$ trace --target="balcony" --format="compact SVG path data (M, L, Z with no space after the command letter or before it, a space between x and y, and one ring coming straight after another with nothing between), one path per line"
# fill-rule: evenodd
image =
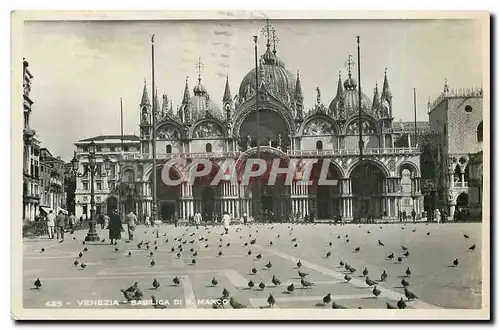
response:
M290 156L310 157L325 156L338 156L355 155L359 155L359 149L340 149L318 150L291 150L286 153ZM363 152L364 155L398 155L402 154L407 155L415 155L420 153L419 148L372 148L364 149Z
M454 182L453 184L453 188L467 188L468 186L468 182L463 182L457 181L459 182Z

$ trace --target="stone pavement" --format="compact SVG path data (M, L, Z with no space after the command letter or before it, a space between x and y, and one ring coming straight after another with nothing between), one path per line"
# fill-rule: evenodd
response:
M406 303L408 308L481 308L481 223L476 223L364 225L291 225L285 224L241 226L232 226L228 235L223 235L222 227L176 227L164 225L154 229L139 226L136 231L136 239L128 244L123 240L116 246L109 245L107 230L100 231L101 238L106 238L106 242L81 244L87 232L81 231L66 236L64 243L44 238L24 240L23 300L25 308L152 308L147 301L153 294L169 308L212 308L212 300L221 297L224 288L239 302L251 308L268 308L267 298L271 292L276 300L275 308L331 308L332 304L322 306L322 298L329 292L334 302L347 308L386 308L386 301L393 305L405 294L401 282L402 278L410 282L409 289L420 298ZM120 290L130 287L136 280L144 296L143 304L134 305L124 302L124 297ZM361 272L366 266L370 279L378 281L383 270L388 274L387 280L376 284L382 293L376 299ZM309 288L302 288L296 263L300 260L302 264L301 271L309 274L306 279L315 284ZM346 269L338 265L341 260L357 269L348 284L344 279ZM179 242L173 240L181 235L184 242L181 257L177 257ZM150 240L150 250L138 249L137 242ZM38 276L42 282L41 290L34 289L33 283ZM192 264L191 247L197 252L196 265ZM154 277L162 285L157 289L151 288ZM86 263L86 269L73 265L75 260ZM295 287L294 293L287 293L287 286L293 282ZM273 274L281 281L281 286L272 284ZM78 254L85 246L88 250L80 259ZM247 284L251 278L256 286L250 290ZM176 275L180 280L179 286L172 283ZM408 248L409 255L405 257L402 245ZM210 283L213 277L219 282L215 287ZM267 286L262 290L257 287L262 281ZM404 277L408 266L411 271L410 277ZM385 257L394 252L395 259L390 260ZM457 268L452 263L455 258L460 259ZM467 251L473 244L477 245L475 251ZM264 267L269 261L272 265L270 269ZM159 239L155 238L155 231L159 230ZM159 249L153 250L155 239ZM252 275L251 269L256 267L257 273ZM255 244L249 244L252 238L256 238ZM400 264L396 259L401 256L403 260ZM255 259L258 254L263 257L259 260ZM155 266L149 265L154 258ZM385 245L379 246L378 239ZM201 241L200 237L209 239Z

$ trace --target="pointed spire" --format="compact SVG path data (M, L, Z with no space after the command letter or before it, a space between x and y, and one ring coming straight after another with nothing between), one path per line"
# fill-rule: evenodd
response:
M447 78L445 78L444 91L445 94L449 93L449 87L447 82Z
M232 102L232 98L229 85L228 79L228 75L226 75L226 80L224 93L223 98L223 103L229 102L228 103Z
M163 117L168 113L169 99L167 94L165 92L163 95L163 99L161 113Z
M295 97L298 99L303 99L303 93L301 84L300 79L300 73L298 69L297 72L297 77L295 91Z
M378 90L378 84L376 81L376 85L374 91L373 101L372 106L372 110L378 110L380 106L380 98Z
M343 95L343 89L341 77L341 71L339 71L339 75L338 82L336 98L341 98Z
M170 106L168 112L168 114L172 116L173 117L174 115L172 103L172 100L170 100Z
M146 81L145 79L144 82L144 86L141 101L140 105L142 106L145 105L151 105L149 99L147 90Z
M386 67L384 74L384 80L383 84L382 97L384 98L393 96L392 95L389 86L387 75L387 69Z
M156 89L154 99L154 110L156 114L160 113L161 110L159 105L158 96L158 92L156 87Z
M190 100L190 96L188 84L188 77L186 77L186 82L183 96L182 103L183 104L188 104Z

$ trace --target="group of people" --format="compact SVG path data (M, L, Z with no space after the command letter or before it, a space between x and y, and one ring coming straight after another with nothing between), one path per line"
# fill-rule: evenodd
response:
M407 215L406 211L399 211L398 216L399 221L402 222L407 220ZM411 218L414 223L416 220L416 212L414 208L411 212Z
M75 229L76 221L76 217L72 213L68 216L61 211L56 215L51 209L45 218L46 224L46 229L49 239L60 239L64 240L64 233L67 228L73 233Z

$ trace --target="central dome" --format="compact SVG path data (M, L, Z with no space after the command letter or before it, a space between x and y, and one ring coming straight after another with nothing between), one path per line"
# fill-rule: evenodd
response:
M332 101L329 106L330 113L332 113L336 118L341 119L346 119L359 111L359 96L357 88L357 81L351 77L351 75L349 72L349 77L344 81L344 85L345 91L340 91ZM363 93L361 93L361 107L362 111L368 112L371 106L371 102L370 98Z
M284 63L268 48L264 55L261 58L261 62L259 66L259 80L264 82L266 89L277 98L286 103L290 103L294 95L296 80L295 76L286 69ZM254 68L245 76L240 85L239 92L239 97L246 101L254 95L256 83L256 69Z

